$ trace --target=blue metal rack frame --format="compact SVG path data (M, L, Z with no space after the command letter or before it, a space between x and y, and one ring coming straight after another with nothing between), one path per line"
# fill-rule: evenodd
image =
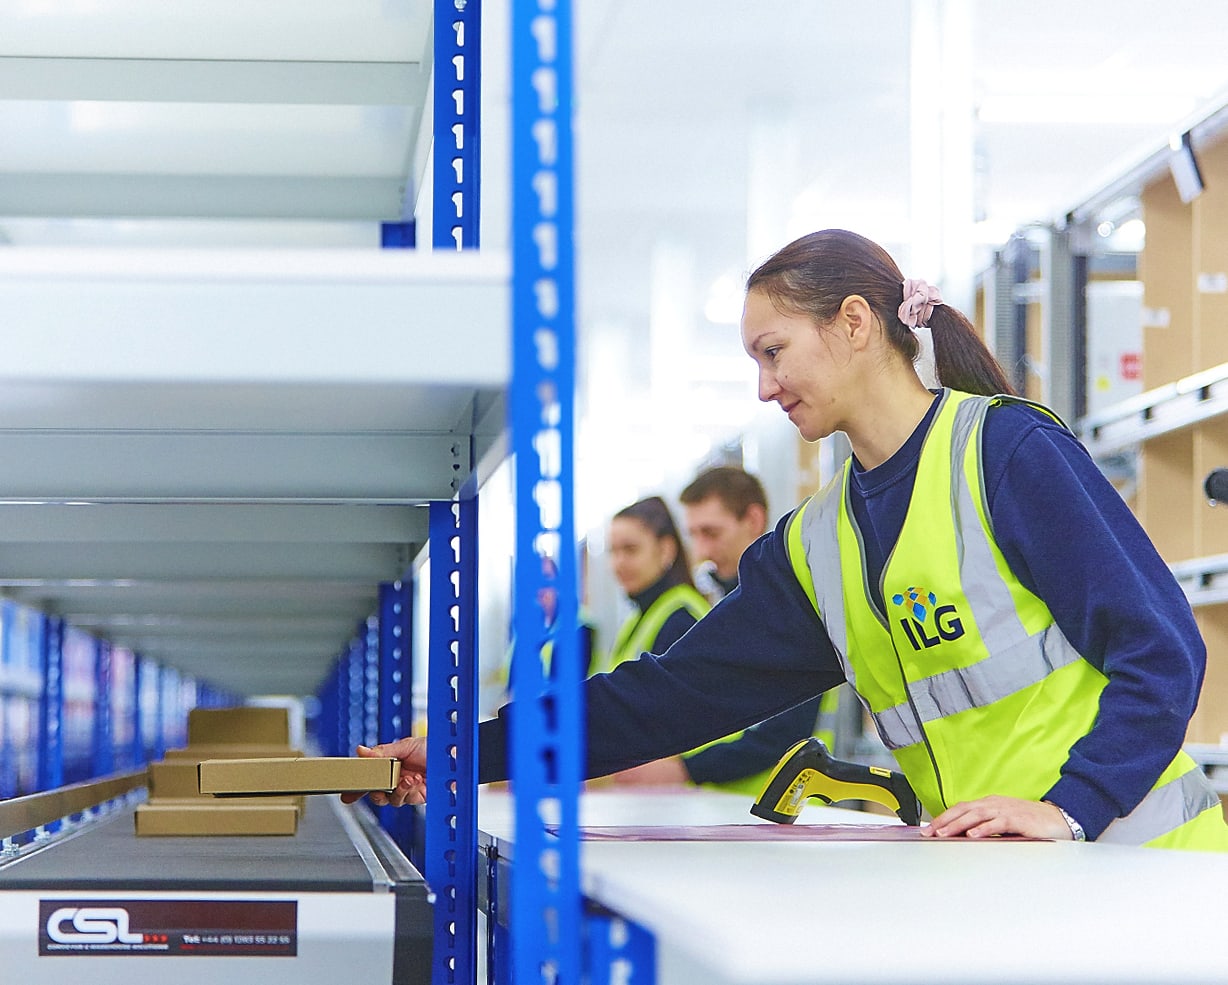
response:
M93 642L94 648L95 693L93 752L93 776L102 776L111 773L114 768L113 724L111 710L111 645L96 638Z
M434 10L434 133L432 241L436 249L470 249L479 246L479 164L480 154L479 139L481 60L481 0L436 0Z
M589 948L602 981L626 967L629 951L609 944L608 919L584 928L579 890L578 799L583 747L577 612L577 567L573 511L574 376L575 352L571 97L571 11L567 2L537 0L512 7L512 308L511 453L516 465L516 547L511 688L519 700L511 740L511 770L516 798L516 858L509 877L516 930L508 936L495 927L487 975L525 985L540 981L581 982L583 930L606 943ZM424 870L436 897L434 983L470 983L475 978L478 858L476 843L476 491L471 478L454 501L431 502L427 797ZM480 3L476 0L435 0L435 47L433 248L474 249L479 242ZM376 642L342 655L321 691L320 735L343 755L369 717L368 676L374 651L378 691L378 741L410 733L411 667L409 654L411 574L402 583L382 587ZM412 823L413 813L383 810L384 827ZM405 848L413 844L412 835L402 831L396 840Z
M511 773L515 796L515 857L511 872L512 980L519 985L546 981L579 982L581 964L577 805L582 757L581 673L578 659L576 554L573 511L574 285L571 107L571 12L568 2L541 0L514 4L512 12L512 307L513 375L511 390L512 450L516 465L515 645L510 678L518 709L511 725ZM553 643L549 661L542 658L547 638ZM552 598L554 613L542 602Z
M477 813L475 765L477 700L475 675L476 649L477 502L475 496L451 502L433 502L430 507L430 648L428 678L428 744L425 877L434 895L435 934L433 956L433 982L467 983L474 982L476 951L477 861L476 829Z
M389 741L410 734L412 726L412 665L409 641L413 617L411 581L406 578L392 583L381 583L379 590L378 638L379 726L377 742ZM381 825L409 856L416 841L416 813L384 805L377 812Z
M61 618L42 615L41 662L43 689L39 705L39 721L40 751L38 767L38 787L43 791L63 785L63 719L64 709L63 642L64 623Z

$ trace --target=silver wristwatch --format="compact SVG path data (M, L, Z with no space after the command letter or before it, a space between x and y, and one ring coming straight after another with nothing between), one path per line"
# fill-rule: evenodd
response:
M1082 842L1086 841L1086 834L1081 824L1064 809L1058 805L1045 801L1057 808L1070 830L1074 841L1078 842Z

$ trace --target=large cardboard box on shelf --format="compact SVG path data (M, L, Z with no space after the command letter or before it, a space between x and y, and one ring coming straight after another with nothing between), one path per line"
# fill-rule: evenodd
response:
M188 713L188 742L189 746L240 743L249 745L290 746L290 727L287 709L278 707L240 706L224 708L193 708Z
M204 760L199 764L199 789L201 793L224 795L245 794L310 794L384 790L391 791L398 783L400 766L398 760L386 758L327 757L269 759L265 758Z
M240 801L207 802L183 800L169 800L138 805L135 814L135 832L137 836L185 836L208 837L223 836L292 835L296 834L299 815L298 807L288 800L266 801L262 798L244 798Z

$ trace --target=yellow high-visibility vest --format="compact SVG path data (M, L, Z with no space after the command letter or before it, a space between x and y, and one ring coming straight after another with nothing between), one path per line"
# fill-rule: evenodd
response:
M945 390L920 455L914 489L902 530L881 574L885 613L872 601L848 494L850 464L821 492L797 509L788 527L787 550L795 573L822 619L848 679L927 810L934 816L952 804L994 794L1039 801L1056 782L1071 747L1093 727L1106 679L1062 634L1046 605L1014 576L995 542L983 493L979 435L988 407L1011 398L974 396ZM1132 813L1111 823L1097 840L1159 847L1228 850L1228 832L1218 798L1202 770L1183 752L1178 755Z

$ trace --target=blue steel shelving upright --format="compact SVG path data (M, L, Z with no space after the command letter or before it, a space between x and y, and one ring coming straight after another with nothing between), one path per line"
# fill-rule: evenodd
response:
M433 892L435 925L432 979L438 985L476 981L477 847L476 748L477 685L476 662L477 496L476 479L470 478L456 493L455 501L430 504L429 658L427 715L428 753L424 875ZM479 123L481 96L481 6L479 0L436 0L434 11L434 111L432 245L437 250L475 250L479 245Z
M510 879L514 925L508 954L496 962L519 985L543 982L580 983L582 965L577 813L582 754L581 672L577 657L577 559L573 515L574 273L571 114L571 11L566 0L516 0L512 5L512 228L510 447L515 470L516 529L511 686L519 701L510 739L510 763L516 806L516 853ZM423 869L435 897L433 982L466 985L475 981L477 894L476 803L476 651L477 487L472 475L449 500L430 503L429 596L429 625L427 802ZM435 0L432 245L435 250L470 250L479 246L479 145L481 6L479 0ZM378 624L379 740L409 733L411 572L400 583L382 587ZM321 692L321 738L341 755L359 715L362 655L343 653ZM381 231L385 247L405 247L413 243L412 224L391 223ZM391 830L408 812L381 811L381 822ZM541 654L548 638L553 648L548 667ZM396 840L408 848L404 830Z
M568 0L537 0L512 4L512 340L511 431L516 474L515 637L511 682L518 706L511 725L511 773L515 798L515 854L511 874L511 971L515 985L543 982L579 983L581 963L581 921L578 866L578 796L583 744L577 625L577 565L573 513L574 293L571 12ZM548 668L540 655L547 635L553 643ZM553 616L540 600L555 599Z

